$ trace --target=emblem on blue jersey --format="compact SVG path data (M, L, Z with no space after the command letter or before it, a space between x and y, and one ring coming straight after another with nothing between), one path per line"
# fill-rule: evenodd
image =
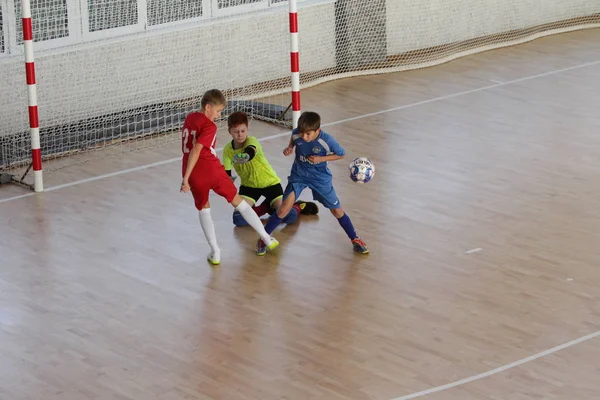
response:
M321 148L319 147L313 147L312 150L313 154L314 152L315 154L320 152L321 150Z

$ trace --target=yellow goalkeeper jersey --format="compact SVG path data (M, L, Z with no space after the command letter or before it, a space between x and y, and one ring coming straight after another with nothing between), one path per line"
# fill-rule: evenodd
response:
M265 188L280 183L280 179L266 158L259 141L255 136L248 136L243 146L239 149L234 149L231 141L223 148L223 164L226 170L231 170L233 166L241 181L241 185L253 188ZM254 146L256 149L256 154L250 161L244 164L234 164L233 159L236 154L242 153L247 146Z

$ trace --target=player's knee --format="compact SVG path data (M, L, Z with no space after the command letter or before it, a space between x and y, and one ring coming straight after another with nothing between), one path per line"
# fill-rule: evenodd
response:
M282 220L282 222L289 225L290 224L292 224L297 221L297 220L299 216L298 212L293 206L290 210L290 211Z
M287 204L287 202L283 202L281 206L277 209L277 216L282 219L288 215L292 208L292 205L294 204Z
M333 208L329 210L335 217L339 219L340 218L344 215L344 212L342 208Z
M240 205L243 200L241 196L239 194L235 194L230 202L231 205L235 208L236 208Z
M277 216L281 219L285 218L288 215L291 208L287 209L286 210L285 206L283 206L279 208L276 213L277 213Z

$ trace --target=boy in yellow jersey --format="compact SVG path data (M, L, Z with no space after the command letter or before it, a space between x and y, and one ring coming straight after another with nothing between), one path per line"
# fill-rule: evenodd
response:
M227 173L231 176L231 169L234 168L241 180L239 195L250 204L258 215L270 214L278 209L282 203L283 191L280 179L266 158L258 139L253 136L248 136L248 116L243 112L234 112L228 118L228 128L233 140L226 145L223 150L223 164ZM296 221L299 214L318 214L318 208L316 204L311 202L297 201L288 214L281 222L290 224ZM236 226L244 226L248 224L239 212L233 211L233 221ZM260 205L256 205L259 199L264 196L264 200Z

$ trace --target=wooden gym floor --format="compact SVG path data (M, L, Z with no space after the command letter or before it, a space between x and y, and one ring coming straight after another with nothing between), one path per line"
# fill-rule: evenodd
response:
M303 91L303 108L321 111L326 127L348 151L348 159L331 164L342 203L372 251L368 256L355 255L341 228L326 210L275 233L282 243L276 253L260 258L251 253L256 235L248 229L233 229L230 208L223 200L213 200L213 214L223 253L222 266L212 270L204 260L207 249L190 196L178 193L180 164L173 162L63 187L55 186L124 167L141 156L149 163L179 156L177 144L122 160L105 160L48 174L46 182L56 190L14 199L21 188L1 187L0 220L0 400L91 400L274 399L375 400L595 399L600 399L600 272L598 268L600 177L600 29L548 37L521 46L484 53L425 70L339 80ZM264 138L263 149L284 179L293 160L280 154L288 138L269 138L283 130L253 122L250 132ZM378 171L373 183L361 187L346 179L346 163L358 155L373 159ZM221 131L220 146L227 139Z

